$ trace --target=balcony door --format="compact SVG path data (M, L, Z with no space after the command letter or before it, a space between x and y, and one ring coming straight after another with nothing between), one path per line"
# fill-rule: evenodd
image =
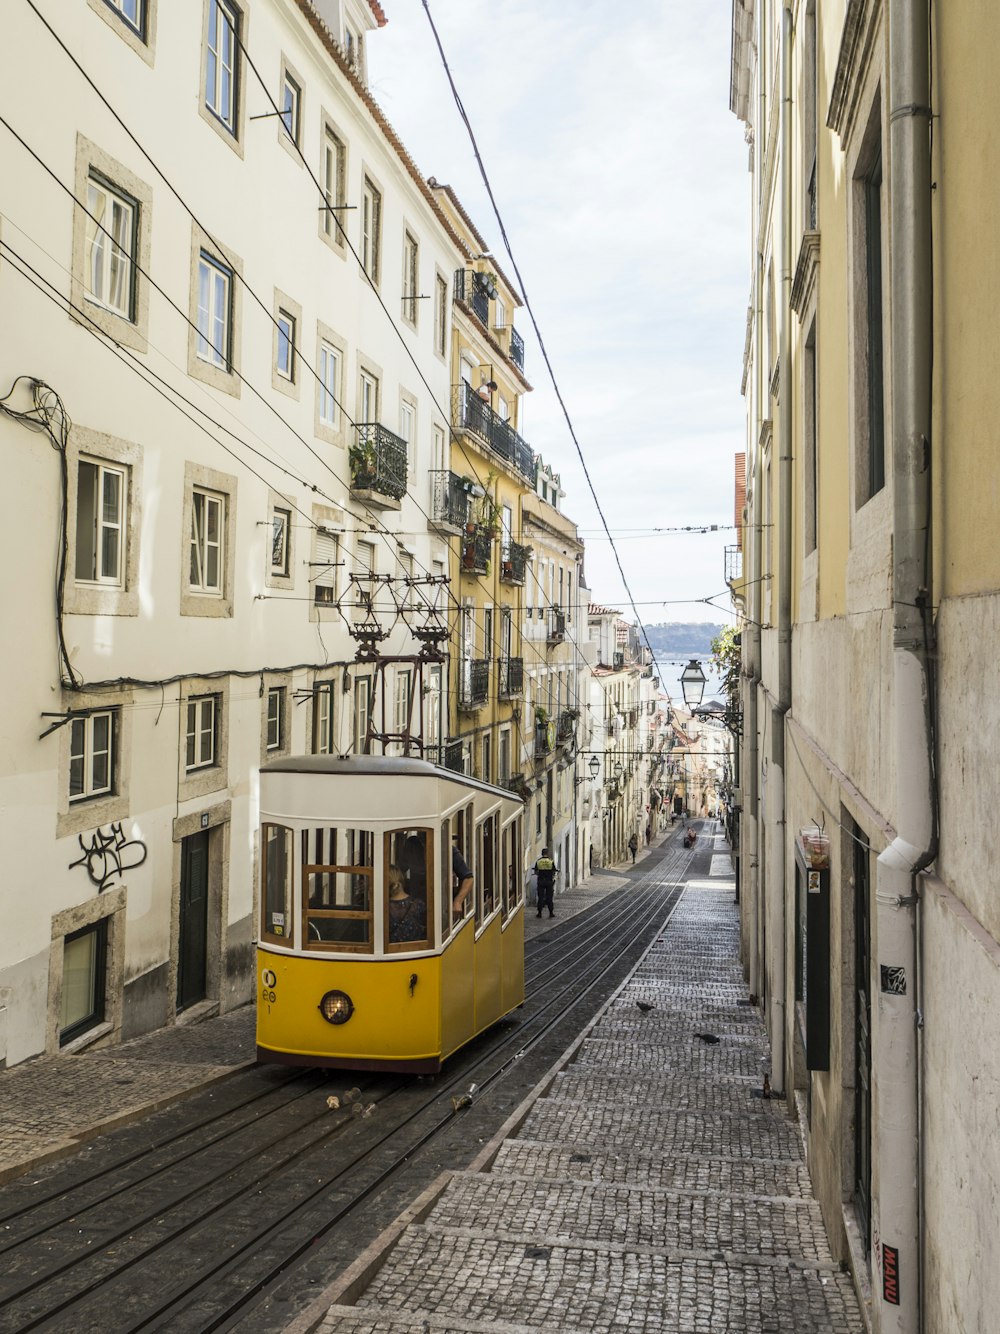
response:
M378 380L364 371L360 371L360 424L371 424L378 422Z

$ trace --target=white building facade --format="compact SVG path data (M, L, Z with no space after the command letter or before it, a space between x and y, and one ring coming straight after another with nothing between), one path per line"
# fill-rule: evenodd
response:
M418 649L407 628L449 590L418 581L447 573L445 545L428 531L429 473L448 436L450 281L468 255L364 85L366 42L385 17L375 0L282 0L48 4L49 32L27 6L6 13L0 75L23 145L4 130L0 150L6 200L0 233L0 378L10 389L0 421L13 505L3 536L9 570L6 629L0 818L12 886L0 953L0 1064L122 1037L247 1000L252 993L259 764L288 752L357 750L373 730L440 740L442 668L397 660L381 674L356 662L356 625L373 618L387 633L381 653L411 659Z

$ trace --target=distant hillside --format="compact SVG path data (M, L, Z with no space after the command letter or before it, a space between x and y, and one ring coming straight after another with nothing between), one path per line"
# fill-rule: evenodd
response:
M722 624L669 622L649 625L645 626L645 631L654 652L671 657L705 655L711 653L711 642L723 629Z

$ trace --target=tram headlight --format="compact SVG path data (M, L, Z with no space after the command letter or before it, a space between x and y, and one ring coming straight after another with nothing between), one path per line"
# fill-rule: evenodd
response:
M333 990L326 993L321 1000L318 1007L324 1019L334 1025L339 1025L347 1022L354 1013L354 1006L350 997L344 991Z

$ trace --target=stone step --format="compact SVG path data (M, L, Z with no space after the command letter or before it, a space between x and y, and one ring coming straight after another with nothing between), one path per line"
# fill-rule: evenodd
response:
M746 1044L716 1044L667 1042L664 1036L651 1035L648 1042L638 1042L632 1033L614 1040L602 1024L601 1036L586 1039L579 1050L582 1058L593 1064L602 1064L610 1073L633 1068L682 1072L686 1074L713 1077L739 1075L761 1079L764 1071L771 1067L763 1047Z
M493 1173L504 1172L540 1179L598 1181L704 1192L713 1191L727 1195L811 1199L811 1183L805 1163L759 1159L737 1159L677 1153L666 1154L636 1147L618 1149L545 1142L528 1138L505 1141L494 1160Z
M685 1195L676 1191L646 1186L573 1181L557 1183L494 1174L455 1174L425 1221L427 1227L466 1230L543 1246L608 1242L629 1249L650 1247L671 1252L723 1253L760 1258L781 1256L827 1266L834 1266L818 1204L812 1200L727 1198L720 1194Z
M691 1078L666 1072L619 1071L612 1080L600 1075L597 1067L578 1070L575 1063L550 1086L550 1096L591 1106L623 1104L634 1107L658 1106L663 1110L678 1111L691 1110L742 1114L764 1119L788 1116L784 1101L762 1099L759 1088L747 1080L727 1082ZM544 1113L545 1099L537 1105Z

